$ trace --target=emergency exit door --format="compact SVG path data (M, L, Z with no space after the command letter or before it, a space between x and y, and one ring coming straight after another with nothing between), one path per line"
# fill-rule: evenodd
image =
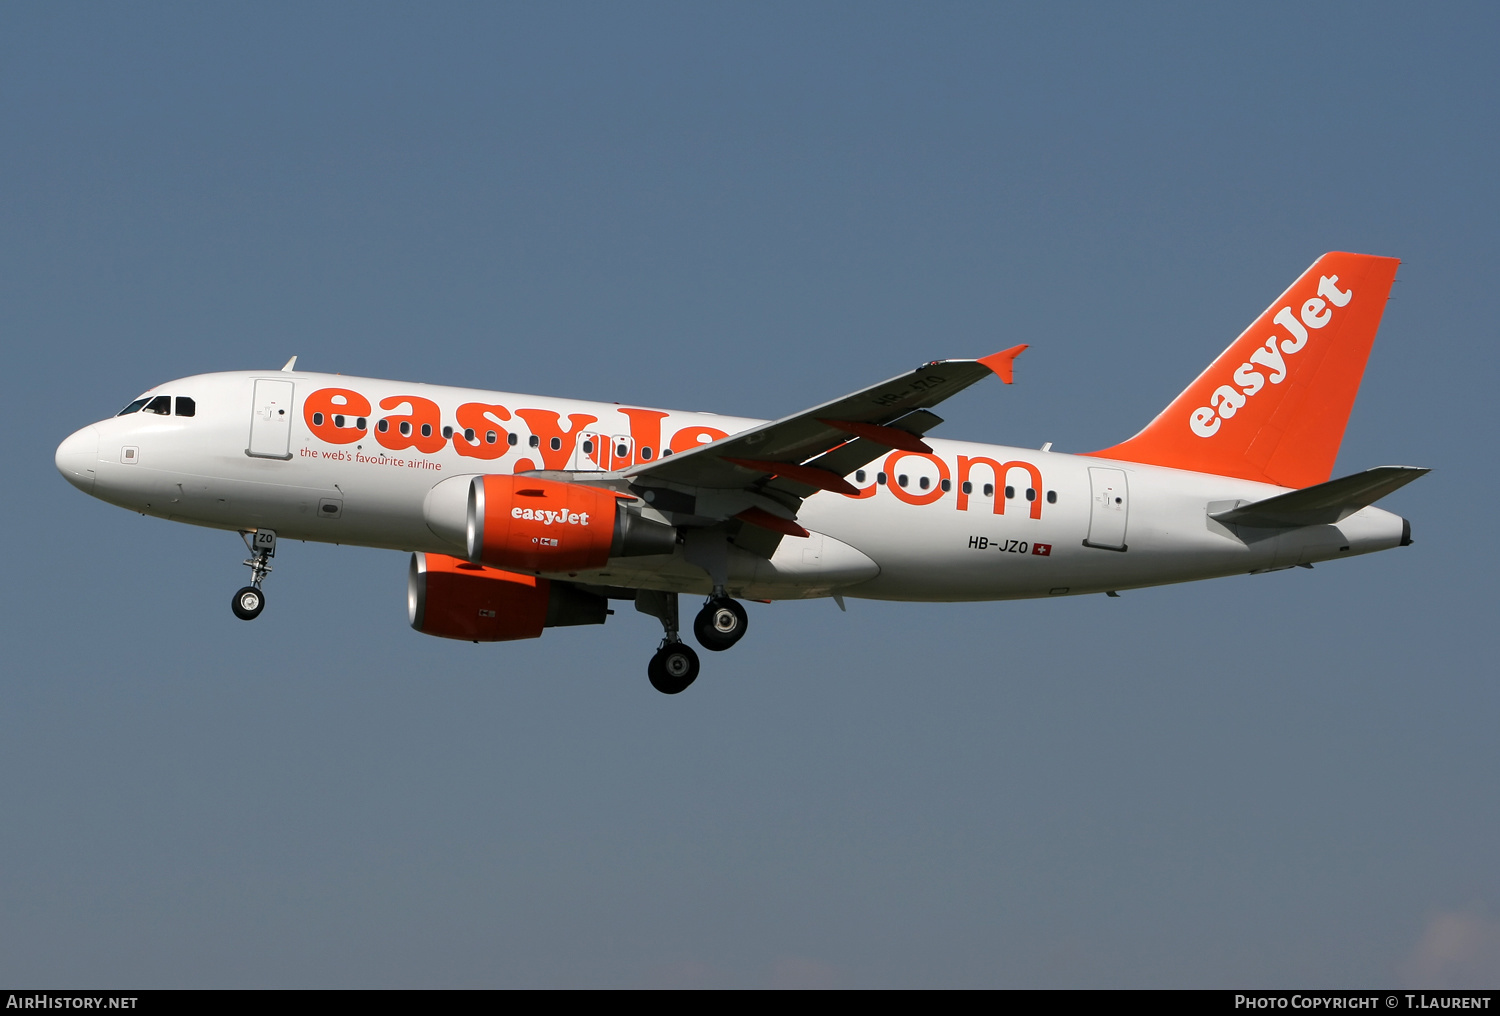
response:
M634 463L634 439L628 435L610 436L591 431L580 434L570 468L577 470L618 470L627 468Z
M249 456L287 460L292 457L289 450L292 415L293 383L289 381L261 379L255 381L249 444L246 451Z

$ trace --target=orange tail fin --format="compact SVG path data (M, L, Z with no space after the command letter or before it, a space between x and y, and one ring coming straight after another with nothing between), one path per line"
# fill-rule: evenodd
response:
M1299 488L1328 481L1400 260L1334 251L1321 257L1146 428L1127 441L1091 455L1237 477Z

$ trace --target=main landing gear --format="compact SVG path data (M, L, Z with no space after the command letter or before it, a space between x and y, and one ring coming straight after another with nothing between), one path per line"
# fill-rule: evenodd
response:
M680 640L678 633L678 594L652 590L637 590L636 605L638 611L657 617L663 625L664 638L647 667L648 677L653 687L664 694L678 694L690 686L699 674L700 666L697 654Z
M652 686L663 694L678 694L694 682L700 671L700 663L697 655L688 645L673 639L670 634L663 642L648 664L647 673Z
M726 596L718 595L709 599L695 619L693 628L696 639L705 649L716 652L727 650L736 644L744 635L748 624L748 618L745 610L738 602Z
M276 533L270 530L241 531L241 536L251 554L243 563L251 569L252 580L250 585L241 588L234 595L231 606L236 617L247 621L256 619L265 607L265 596L261 588L263 581L272 570L268 560L275 555Z
M661 619L665 635L647 669L651 685L663 694L678 694L691 685L701 671L697 653L682 641L679 635L678 594L651 590L637 590L636 609ZM723 651L737 643L746 631L748 620L745 610L739 603L718 590L707 602L695 619L693 627L696 638L706 650Z

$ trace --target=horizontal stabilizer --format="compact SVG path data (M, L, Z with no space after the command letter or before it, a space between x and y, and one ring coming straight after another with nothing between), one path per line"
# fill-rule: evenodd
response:
M1430 471L1426 467L1382 466L1209 515L1217 522L1261 528L1290 528L1337 523Z

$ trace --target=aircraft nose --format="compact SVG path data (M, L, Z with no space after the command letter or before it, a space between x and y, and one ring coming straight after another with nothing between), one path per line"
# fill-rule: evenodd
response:
M99 436L97 428L91 425L80 430L69 436L58 446L55 456L56 467L66 480L86 493L92 493L96 475Z

